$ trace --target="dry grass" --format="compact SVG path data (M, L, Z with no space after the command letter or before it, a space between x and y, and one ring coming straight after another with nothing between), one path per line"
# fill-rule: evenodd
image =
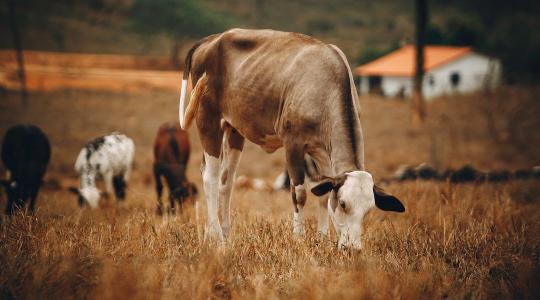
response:
M333 239L319 239L315 231L316 204L311 195L307 205L308 231L304 239L293 238L290 220L292 211L288 193L235 190L233 208L232 238L223 246L200 244L191 209L181 216L160 218L154 215L155 199L150 172L152 139L160 123L176 117L176 95L157 92L134 95L66 91L62 93L33 95L30 108L22 109L15 94L4 93L0 102L0 135L12 124L25 121L37 124L49 134L53 147L53 159L38 204L38 213L33 217L20 215L0 221L0 298L185 298L429 298L538 298L540 269L540 189L537 181L515 181L501 184L457 185L443 183L415 182L390 184L387 189L400 197L407 207L407 213L402 215L373 211L367 216L363 251L353 252L337 249ZM367 142L366 157L368 168L380 178L402 163L416 164L434 157L441 167L456 166L467 162L482 168L521 168L538 164L538 133L530 130L538 128L538 104L534 100L535 91L505 90L488 100L478 96L447 99L429 105L430 119L425 129L417 130L408 127L407 103L362 99ZM71 167L79 149L87 139L114 130L119 130L133 137L137 147L135 171L125 204L104 203L99 211L79 210L75 198L62 188L77 182ZM248 144L238 173L270 180L283 168L282 151L269 156ZM201 152L196 133L192 128L193 153L188 174L203 191L198 167ZM522 135L499 139L515 129ZM499 104L486 113L485 101ZM489 125L490 115L496 116L497 124ZM6 205L2 195L0 206ZM53 189L56 182L61 188Z

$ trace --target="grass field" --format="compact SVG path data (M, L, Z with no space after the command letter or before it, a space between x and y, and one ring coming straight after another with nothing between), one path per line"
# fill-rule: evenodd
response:
M151 172L153 138L159 126L164 121L175 120L177 112L177 94L151 91L135 94L65 91L49 94L32 94L28 107L22 107L18 95L10 92L0 93L0 137L10 125L23 122L37 124L49 135L53 148L52 159L37 206L36 216L2 217L0 225L0 298L179 298L183 299L278 298L326 299L331 298L394 298L417 299L446 298L538 298L540 293L540 186L537 180L517 180L504 183L458 184L418 181L388 184L385 188L401 199L407 208L405 215L372 211L365 220L364 250L357 252L337 249L333 233L330 239L320 239L316 233L316 200L309 194L306 209L309 224L306 238L292 237L292 206L288 193L236 189L233 195L233 221L231 239L220 248L199 242L193 210L186 210L183 215L159 217L154 214L155 194ZM534 88L506 88L491 94L442 99L428 105L429 120L423 128L415 129L409 126L408 104L397 100L361 99L366 141L366 164L377 180L388 176L401 164L415 165L427 160L441 168L458 167L468 163L484 170L529 168L540 163L540 105L536 97L540 91ZM112 131L120 131L132 137L136 145L135 167L126 202L120 205L104 200L99 210L79 209L75 197L65 189L79 183L72 166L81 147L87 140ZM283 151L268 155L252 144L247 144L237 175L261 178L269 182L284 168ZM195 128L191 128L192 154L187 175L202 191L200 171L201 149ZM4 208L6 201L3 192L0 197L0 208ZM199 199L205 212L202 194Z

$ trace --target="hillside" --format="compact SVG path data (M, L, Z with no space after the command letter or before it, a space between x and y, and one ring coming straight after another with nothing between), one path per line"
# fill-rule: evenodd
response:
M194 2L224 29L235 27L258 28L268 28L306 33L341 47L354 65L365 62L396 48L401 44L413 41L414 33L413 21L414 13L413 1L383 0L343 0L331 1L305 0L294 1L278 0L203 0ZM55 51L169 56L174 42L166 34L151 34L143 35L130 30L130 17L136 0L49 1L41 0L18 1L18 17L23 36L23 44L26 49ZM479 0L471 1L437 1L429 1L430 18L427 34L427 42L437 44L471 45L479 51L502 58L507 79L523 78L533 82L539 78L540 59L536 54L540 49L540 34L530 28L540 27L540 5L528 0L521 0L512 2ZM8 39L0 39L0 48L12 48L12 44L7 7L3 4L0 8L0 34ZM184 53L195 38L183 39L180 54ZM160 0L156 5L163 4L163 10L175 0ZM175 32L175 36L182 37L183 32ZM206 35L192 35L197 37Z
M411 20L412 7L403 6L400 1L365 1L361 2L344 0L327 3L320 1L274 1L270 4L260 0L261 5L258 9L255 1L229 0L225 1L203 0L205 7L225 19L226 27L270 28L288 31L295 31L314 35L328 42L338 44L343 47L349 56L357 57L365 44L374 47L388 47L389 41L396 43L403 39L410 39L412 31ZM139 54L150 55L168 55L171 41L164 36L145 37L129 31L126 24L131 1L121 1L117 4L103 7L96 7L81 1L74 5L65 1L58 1L51 5L38 0L27 1L19 10L23 34L23 41L26 48L33 50L103 53ZM0 48L11 48L11 39L1 39ZM6 8L2 7L0 11L3 20L8 20ZM2 26L2 35L9 35L8 26Z

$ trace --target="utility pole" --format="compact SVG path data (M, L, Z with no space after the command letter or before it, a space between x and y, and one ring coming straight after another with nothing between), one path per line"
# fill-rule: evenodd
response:
M9 0L9 7L10 23L13 39L14 45L16 49L16 53L18 68L18 76L20 81L21 87L21 93L22 105L25 106L27 105L28 95L27 91L25 71L24 62L24 57L22 43L20 33L17 22L16 9L16 0Z
M416 64L414 82L414 90L411 103L412 115L411 121L414 126L418 126L424 123L426 116L426 112L425 103L422 91L422 87L424 72L424 59L425 31L427 20L427 0L415 0L416 37L415 42L415 57Z

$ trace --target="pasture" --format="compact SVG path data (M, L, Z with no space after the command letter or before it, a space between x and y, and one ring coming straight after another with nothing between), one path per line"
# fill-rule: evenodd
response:
M161 298L168 299L291 298L298 299L403 298L408 299L431 298L538 298L540 294L540 180L518 180L500 183L457 184L419 181L386 184L385 188L403 201L407 210L403 215L372 210L365 220L364 249L358 252L337 249L333 233L328 240L319 238L316 232L316 200L310 193L306 207L308 226L306 238L293 238L291 220L293 211L289 192L272 192L237 188L233 193L231 237L227 243L218 247L199 242L193 209L188 209L182 215L158 217L155 213L156 199L151 171L153 140L160 124L177 118L177 93L146 91L135 94L68 91L32 94L27 108L22 107L18 94L3 91L0 95L0 137L11 125L23 122L37 124L48 135L52 146L52 159L38 200L36 216L1 217L0 229L0 298ZM376 180L390 176L399 165L432 162L440 168L457 167L467 164L486 170L529 168L540 163L540 105L537 100L538 89L506 88L494 93L444 99L428 104L428 123L418 130L409 126L409 105L404 101L361 98L362 118L366 142L366 164ZM77 154L87 140L118 130L133 138L135 145L135 164L125 203L118 205L112 200L104 201L98 210L79 209L76 198L66 189L79 183L73 167ZM272 181L284 168L283 150L270 155L247 142L237 174ZM187 174L200 190L201 215L204 222L206 210L199 167L202 156L195 125L190 130L192 153ZM6 197L1 193L0 208L5 209Z

